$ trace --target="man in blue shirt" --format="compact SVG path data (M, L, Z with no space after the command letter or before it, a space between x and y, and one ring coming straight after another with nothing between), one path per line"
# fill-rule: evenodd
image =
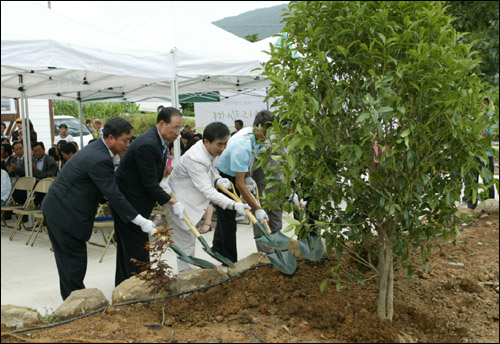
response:
M267 129L272 125L273 118L268 110L264 110L259 112L256 116L252 127L243 128L230 138L226 149L220 157L217 166L221 177L231 180L236 185L236 192L242 195L255 213L256 218L260 223L270 219L267 214L253 198L249 193L255 190L256 183L250 176L250 168L252 160L252 154L258 150L257 141L265 138ZM216 205L215 207L217 214L217 223L214 234L212 249L234 262L238 261L237 256L236 234L237 226L235 217L237 211L228 209L223 209Z

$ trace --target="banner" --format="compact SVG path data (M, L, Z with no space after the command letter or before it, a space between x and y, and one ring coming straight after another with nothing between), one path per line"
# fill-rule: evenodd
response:
M234 121L238 119L242 120L245 126L252 126L255 116L259 111L267 109L267 104L263 101L264 97L249 96L243 95L239 95L228 99L223 99L219 102L204 102L194 103L195 115L195 124L196 128L203 128L209 124L209 123L217 121L225 123L229 128L234 128Z

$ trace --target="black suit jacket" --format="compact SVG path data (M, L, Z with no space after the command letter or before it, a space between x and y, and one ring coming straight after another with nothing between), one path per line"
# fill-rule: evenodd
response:
M83 148L66 163L59 176L55 179L42 203L42 211L47 222L49 228L54 234L58 231L64 231L81 240L87 241L91 238L93 224L99 202L104 195L117 212L124 222L129 222L139 214L125 198L119 190L115 180L114 171L114 165L108 149L102 140L97 140Z
M162 179L166 162L163 155L163 147L156 126L144 133L134 140L124 154L116 171L116 179L121 191L132 205L143 217L148 218L151 214L153 208L157 202L162 205L169 201L171 197L158 185Z
M52 156L45 154L45 157L43 165L42 171L37 170L37 169L33 171L33 176L38 179L41 179L51 177L55 177L57 174L58 168L57 164L55 160ZM33 158L33 165L36 166L37 162L36 163L36 158Z

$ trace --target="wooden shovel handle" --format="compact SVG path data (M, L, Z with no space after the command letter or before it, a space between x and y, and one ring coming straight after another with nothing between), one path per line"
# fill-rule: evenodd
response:
M195 235L197 239L200 235L200 234L196 228L189 219L185 213L183 214L184 220L189 227L190 227L191 230ZM170 195L172 199L176 200L174 195L172 192Z
M225 193L236 201L242 203L241 199L239 197L236 193L231 192L225 188L221 185L218 185L219 188ZM249 209L245 209L245 212L246 214L249 218L251 222L255 224L258 221ZM267 232L268 230L268 233L272 233L271 232L267 224L266 229ZM231 183L234 191L234 186L232 182ZM267 223L267 221L265 221L265 226Z

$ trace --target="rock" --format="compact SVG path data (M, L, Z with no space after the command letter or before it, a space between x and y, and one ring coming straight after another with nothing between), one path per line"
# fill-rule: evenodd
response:
M452 262L448 262L448 265L450 265L458 267L463 267L465 266L464 263L458 262L459 263Z
M140 300L149 299L154 297L151 293L153 287L142 280L137 276L132 276L118 285L113 291L112 296L112 303L115 304L121 303L134 300ZM144 274L145 272L140 273Z
M19 328L28 327L31 325L40 321L41 316L38 311L25 307L21 306L11 305L1 305L1 323L8 327L12 327Z
M254 252L245 258L235 263L233 267L228 267L228 275L233 276L245 270L261 264L269 264L270 261L266 254L262 252Z
M459 285L460 286L462 290L472 293L478 293L482 291L481 287L476 283L470 279L466 277L464 278L463 278Z
M288 249L296 259L304 259L304 257L299 248L298 243L295 239L290 239L290 243L288 247Z
M97 288L76 290L71 293L61 305L54 311L53 316L59 320L63 320L76 317L96 310L108 305L109 301L105 297L103 293Z
M176 293L196 289L200 287L210 285L219 282L228 278L228 276L220 267L215 269L198 269L186 271L182 273L177 275L174 283L172 287L173 292Z
M498 201L494 199L487 199L481 204L484 204L484 209L486 213L491 214L498 214L499 212L499 201Z

